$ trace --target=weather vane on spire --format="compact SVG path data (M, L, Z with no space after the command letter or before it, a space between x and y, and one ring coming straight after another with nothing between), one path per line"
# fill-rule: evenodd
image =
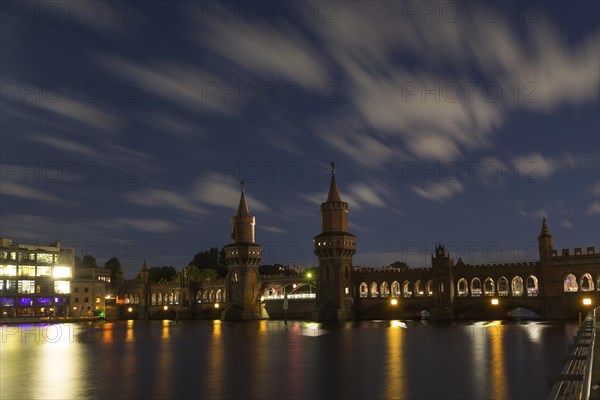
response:
M241 179L243 180L240 180L241 190L244 191L245 180Z
M336 166L334 161L330 161L332 162L329 162L330 168L331 166L331 171L332 175L335 175L335 172Z

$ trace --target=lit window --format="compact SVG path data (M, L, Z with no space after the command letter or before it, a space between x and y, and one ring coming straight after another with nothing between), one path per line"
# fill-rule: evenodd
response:
M18 275L21 276L35 276L35 266L23 265L18 267Z
M37 258L38 262L43 263L53 263L54 261L54 255L50 253L38 253Z
M66 266L56 266L54 267L53 268L53 276L55 279L66 278L70 278L71 276L71 268Z
M35 293L35 281L31 280L19 280L18 283L18 293L23 294L31 294Z
M52 272L52 267L48 266L38 266L36 270L36 276L40 277L45 276L51 276Z
M68 281L55 281L54 284L54 289L56 293L61 294L69 294L70 292L70 282Z
M0 273L0 275L11 276L16 276L17 274L17 267L14 265L4 265L1 270Z

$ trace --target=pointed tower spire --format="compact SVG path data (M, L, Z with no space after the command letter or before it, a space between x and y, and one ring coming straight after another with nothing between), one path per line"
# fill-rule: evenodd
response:
M546 236L550 235L550 232L546 222L546 218L544 217L543 219L541 231L541 236Z
M553 252L553 238L547 225L545 217L543 219L542 226L540 235L538 237L538 245L539 251L540 261L544 262L545 261L551 261Z
M147 266L146 260L144 260L142 270L143 271L148 269Z
M241 187L241 196L237 212L238 217L239 216L245 216L249 215L249 210L246 202L244 186L245 182L246 181L242 180L240 181Z
M331 181L328 195L327 200L327 202L340 202L342 201L336 181L335 176L336 171L335 170L336 167L335 162L331 161L329 164L331 168Z

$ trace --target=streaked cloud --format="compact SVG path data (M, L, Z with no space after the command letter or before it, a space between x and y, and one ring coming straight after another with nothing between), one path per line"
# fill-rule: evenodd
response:
M21 184L13 182L4 181L0 185L0 192L2 195L18 197L32 200L36 200L48 202L60 202L60 199L53 194L49 192L31 187L31 185Z
M166 220L153 218L144 218L140 219L128 218L122 218L115 220L115 222L124 226L127 228L150 233L165 233L172 232L178 230L178 226L171 222Z
M413 186L412 189L416 194L425 199L430 200L441 202L450 199L456 195L463 193L464 189L462 184L457 181L448 181L444 182L434 183L422 186Z

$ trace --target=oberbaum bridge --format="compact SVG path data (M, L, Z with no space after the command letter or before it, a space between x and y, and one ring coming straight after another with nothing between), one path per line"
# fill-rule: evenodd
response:
M538 240L540 261L476 265L466 264L460 258L456 263L441 244L436 246L429 268L354 268L351 262L357 246L357 237L348 231L348 204L341 199L333 167L327 200L320 207L322 233L314 237L314 251L319 260L317 276L260 275L261 247L255 240L255 217L250 214L242 187L237 214L231 218L232 242L224 247L228 272L225 279L198 281L191 279L184 268L180 282L149 284L149 271L145 262L137 279L122 282L118 288L119 301L114 311L116 318L163 319L193 319L220 318L224 320L249 320L271 318L291 318L333 321L360 319L413 319L427 315L432 319L504 319L517 309L525 309L544 319L573 319L600 303L600 254L592 247L558 251L554 249L553 238L544 218Z

